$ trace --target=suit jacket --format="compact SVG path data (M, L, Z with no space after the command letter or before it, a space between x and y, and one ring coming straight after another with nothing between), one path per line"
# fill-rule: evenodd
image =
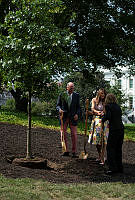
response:
M103 124L106 120L109 120L109 130L111 131L120 130L124 128L124 126L122 122L122 113L121 109L119 105L115 103L112 103L107 105L106 104L105 109L106 112L102 119Z
M64 123L65 121L68 117L71 121L72 125L76 126L78 121L79 120L75 121L74 118L75 114L77 114L79 118L80 112L80 98L78 93L74 92L72 94L72 101L70 107L71 108L68 108L67 97L67 93L60 94L60 96L58 98L56 108L59 111L61 109L64 111L63 120Z

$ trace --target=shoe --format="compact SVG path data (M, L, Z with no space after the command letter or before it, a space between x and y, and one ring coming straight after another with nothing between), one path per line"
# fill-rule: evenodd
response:
M78 158L78 157L75 152L73 153L72 154L72 158Z
M105 158L103 159L101 159L99 163L100 165L104 165L105 163Z
M104 165L105 163L101 161L100 163L99 161L99 165Z
M113 171L109 170L104 173L107 175L112 175L113 173Z
M69 152L65 152L61 155L63 156L67 156L68 157L69 156Z
M96 159L96 161L97 163L101 163L101 159Z
M109 170L104 173L107 175L114 175L118 173L118 171L113 171Z

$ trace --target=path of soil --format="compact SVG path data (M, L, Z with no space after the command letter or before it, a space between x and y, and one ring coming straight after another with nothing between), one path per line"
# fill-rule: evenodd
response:
M104 174L104 167L99 165L96 161L97 155L96 149L94 145L91 146L87 144L88 160L81 160L78 158L66 157L62 157L61 155L60 132L41 128L32 128L32 155L35 157L41 157L47 159L47 169L33 169L25 167L18 166L13 164L9 162L12 157L26 157L26 127L4 123L0 123L0 174L2 174L6 177L15 178L22 178L27 177L37 179L42 179L46 181L57 183L75 183L98 182L96 183L105 182L113 182L120 181L124 183L135 183L135 143L130 141L124 142L123 147L123 156L124 174L118 174L114 176L108 176ZM83 136L78 134L78 156L82 150L83 152ZM69 143L71 143L70 134L69 135Z

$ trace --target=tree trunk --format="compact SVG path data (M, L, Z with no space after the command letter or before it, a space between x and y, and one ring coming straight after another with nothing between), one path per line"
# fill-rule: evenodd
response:
M31 158L31 91L29 91L28 98L28 123L27 138L27 154L26 158L28 159Z

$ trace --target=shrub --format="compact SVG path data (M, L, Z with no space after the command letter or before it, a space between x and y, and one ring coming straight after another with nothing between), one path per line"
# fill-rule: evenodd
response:
M36 101L38 102L32 102L32 114L37 115L53 116L56 116L57 115L56 108L56 103L55 101L47 102L43 101L45 102Z
M15 109L15 101L12 97L12 99L7 99L6 104L1 106L1 108L5 110L14 111Z
M44 111L44 106L42 102L38 101L36 102L32 102L32 109L31 110L32 114L37 115L42 115L42 114Z

